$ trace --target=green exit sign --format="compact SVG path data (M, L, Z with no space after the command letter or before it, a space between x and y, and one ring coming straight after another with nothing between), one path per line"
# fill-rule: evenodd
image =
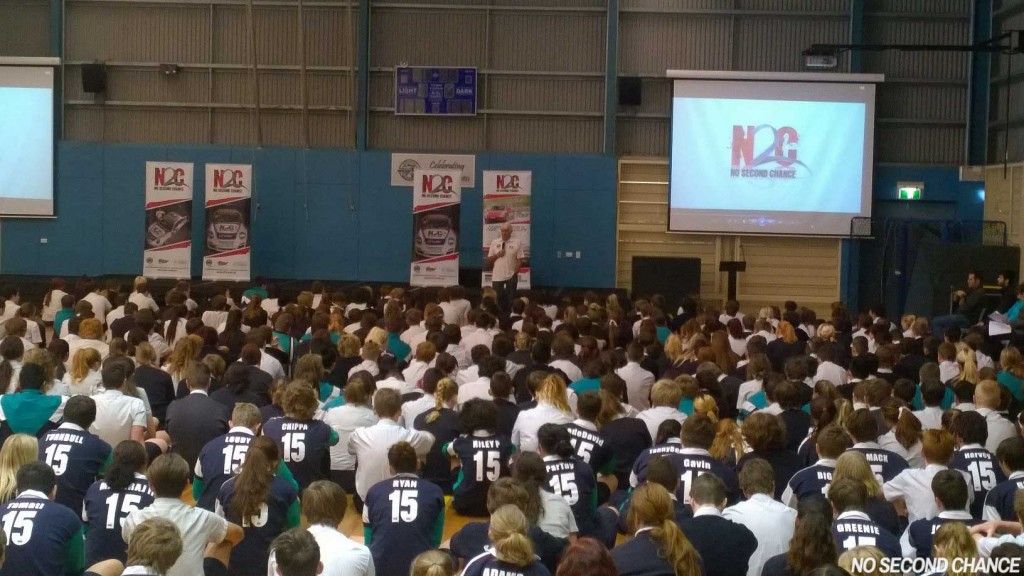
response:
M898 194L898 200L908 201L921 200L923 195L923 183L916 182L912 183L901 182L897 184Z

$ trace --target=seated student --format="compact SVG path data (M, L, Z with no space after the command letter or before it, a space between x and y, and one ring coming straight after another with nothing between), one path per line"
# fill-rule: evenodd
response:
M1002 441L996 453L1001 469L1008 479L990 490L986 496L983 512L983 520L996 520L1011 519L1015 517L1013 506L1014 496L1018 490L1024 490L1024 441L1019 438L1013 438Z
M515 455L511 460L511 475L527 492L531 502L523 509L528 515L528 519L544 532L556 538L563 540L567 539L572 540L578 536L579 528L572 510L566 499L550 490L545 464L541 456L534 452L523 452ZM535 507L539 513L535 523L533 517ZM488 507L492 503L488 492Z
M798 509L798 503L805 498L812 496L820 496L826 493L828 486L832 480L837 460L852 444L848 435L839 425L828 425L818 433L815 443L815 448L818 460L815 464L799 471L791 478L780 500L791 508Z
M660 456L666 456L670 454L677 454L682 451L681 430L681 424L675 420L666 420L660 424L655 436L653 446L645 449L637 456L633 463L629 478L629 486L634 488L640 485L645 479L646 467L653 458Z
M865 455L874 473L880 484L891 480L908 467L906 460L892 452L881 448L877 441L879 435L878 422L875 416L870 410L862 408L854 411L847 420L846 427L854 442L852 450L860 452Z
M680 523L680 528L699 553L704 562L704 576L734 576L746 573L749 560L758 547L757 539L747 527L723 517L722 511L727 501L726 489L724 483L711 473L703 473L694 479L690 492L691 506L695 516Z
M882 486L878 481L871 468L864 454L849 449L836 460L836 467L833 473L833 482L843 479L852 479L863 484L867 491L867 499L862 511L874 522L891 533L896 534L901 532L900 520L893 504L885 500Z
M408 442L398 442L388 449L388 461L394 477L378 483L369 490L363 511L364 541L372 554L376 571L381 574L408 574L413 560L418 554L438 547L441 543L444 525L445 507L444 494L438 486L417 476L418 457L413 447Z
M637 418L631 416L629 405L624 405L621 401L625 393L625 381L614 373L609 373L602 377L600 395L602 407L595 424L597 424L616 465L614 472L618 486L626 486L629 480L631 467L642 452L651 446L653 441L645 424Z
M766 562L762 570L762 576L799 576L812 573L820 567L836 563L837 557L836 546L831 532L832 514L831 503L821 494L814 496L809 496L799 501L797 509L797 518L793 535L786 552L773 557Z
M978 524L970 529L976 541L979 555L984 558L995 557L995 549L1003 545L1012 544L1024 547L1024 509L1024 491L1017 491L1014 497L1014 511L1016 515L1016 521L1004 520L994 520Z
M146 449L136 441L124 440L114 448L112 460L103 478L93 483L85 494L82 517L86 524L85 556L87 565L107 559L116 559L123 562L126 558L126 546L121 534L123 520L130 512L147 507L153 503L154 497L144 473L148 463Z
M627 522L634 535L632 539L612 549L612 559L620 576L647 575L652 574L693 575L702 573L702 558L674 521L673 501L669 492L658 484L646 483L633 493Z
M0 398L0 442L4 441L12 434L22 433L38 437L47 431L55 428L62 417L64 403L67 399L61 396L45 395L46 378L44 368L37 364L26 364L21 369L18 382L19 389L16 393L3 394Z
M296 528L280 534L270 545L276 561L276 570L268 576L315 576L323 572L324 566L321 560L321 549L315 538L307 531L300 528Z
M547 487L556 495L562 497L570 506L581 535L594 537L609 547L614 546L615 533L613 516L601 513L597 509L597 488L596 476L589 466L576 457L568 433L563 426L555 424L544 424L538 431L539 454L543 459L546 472Z
M462 431L460 427L460 415L458 411L458 385L449 378L444 378L437 382L433 397L436 404L434 408L418 416L413 424L414 429L430 433L434 437L436 446L442 447L456 439ZM447 452L437 449L428 452L421 472L424 478L435 484L447 493L451 494L455 475L451 465L451 458Z
M673 518L677 523L691 517L693 513L689 504L685 504L677 497L676 493L680 480L679 475L671 462L666 457L658 456L650 461L647 467L647 473L645 483L652 483L660 485L669 491L673 505ZM618 517L617 527L620 534L628 534L628 520L632 494L629 494L617 510L613 509Z
M329 478L329 448L338 443L339 439L337 432L321 420L313 419L318 407L316 392L308 383L301 381L294 381L287 385L283 402L285 416L270 419L263 427L263 434L277 442L283 460L298 483L300 490L317 480Z
M1019 436L1013 423L999 412L1002 399L999 384L992 380L983 380L977 384L975 390L974 401L977 406L977 412L985 418L988 432L986 441L984 445L987 450L993 453L997 450L999 445L1003 440Z
M565 426L576 452L576 456L589 465L595 471L600 474L611 474L615 468L615 464L612 453L608 448L604 437L598 428L596 422L599 417L602 405L599 393L595 392L586 392L579 396L578 403L578 418Z
M232 551L230 559L231 574L239 576L261 576L266 573L268 545L282 532L299 525L300 517L298 494L295 486L284 478L275 474L280 462L279 450L273 440L264 436L253 439L246 452L244 462L234 475L223 483L218 492L216 502L216 514L243 527L244 537Z
M56 476L49 466L41 462L29 462L18 470L16 478L18 496L0 507L7 544L0 576L62 576L66 574L80 574L84 566L84 542L82 525L76 514L64 506L52 501L56 488Z
M557 566L559 558L569 541L567 538L555 536L537 524L542 513L547 516L549 512L540 500L542 488L532 479L534 475L543 475L543 465L539 457L534 453L523 453L518 455L514 467L517 475L515 479L507 477L500 478L492 484L487 494L487 506L490 513L506 505L512 505L523 511L530 526L527 533L537 555L541 558L541 562L553 573ZM483 553L491 544L488 522L468 522L450 538L449 547L453 555L463 563ZM518 469L523 459L534 459L529 464L531 481L520 481ZM568 519L573 518L568 505L561 501Z
M937 379L923 380L920 386L921 396L924 406L921 410L914 411L914 414L921 423L923 429L927 430L932 429L941 429L941 422L942 414L944 410L941 405L946 393L949 389Z
M127 561L125 562L123 574L166 574L178 559L182 551L182 540L180 532L173 522L162 518L151 518L138 526L127 548ZM106 563L92 565L82 576L107 576L112 573L96 569ZM113 574L122 574L119 570ZM120 556L125 557L124 550ZM211 571L205 572L211 576Z
M482 517L487 515L486 500L489 485L500 477L508 475L508 460L514 450L509 438L495 435L497 411L492 401L480 399L469 400L458 417L463 434L439 449L459 460L461 468L453 489L452 506L460 515Z
M961 413L952 420L950 427L956 449L950 461L949 467L962 471L970 477L969 487L973 493L970 509L972 517L981 520L985 501L988 492L1006 479L994 455L984 448L988 433L985 418L974 410Z
M64 421L58 428L43 435L39 443L39 459L50 465L57 477L57 492L55 501L75 511L81 510L85 493L109 463L112 447L88 431L96 415L96 404L92 398L85 396L74 396L66 403L64 411Z
M679 411L678 407L682 398L682 390L677 382L670 380L658 380L654 385L651 391L650 398L651 407L640 412L636 417L645 422L652 437L656 436L658 428L663 421L670 419L675 420L681 423L686 419L687 415Z
M753 459L745 465L739 476L740 485L746 500L727 508L723 512L724 517L747 527L755 536L758 542L757 548L750 558L747 576L760 576L763 566L767 560L785 551L793 534L797 511L773 499L774 489L774 477L772 468L765 460Z
M511 437L512 432L520 410L517 404L508 399L513 397L513 379L505 372L501 371L494 374L490 381L489 395L493 400L497 409L497 420L496 431L497 435Z
M960 522L970 526L978 523L967 510L969 493L966 481L958 471L946 469L939 472L932 478L930 491L940 512L934 518L913 520L900 539L900 545L904 558L928 558L933 556L933 536L940 527L951 522Z
M802 389L808 388L801 382L795 382L786 379L773 388L774 398L782 410L779 414L787 431L786 449L796 451L807 436L811 425L811 415L802 409L803 405Z
M489 538L493 544L492 548L470 560L461 576L489 576L495 574L514 574L518 576L550 576L550 572L537 558L534 554L533 544L527 534L529 526L526 517L520 509L512 505L504 505L491 514L488 532Z
M743 438L752 451L741 457L736 466L737 470L741 470L746 461L755 458L760 458L769 462L772 466L775 473L775 497L780 497L793 475L802 468L802 458L793 450L786 449L786 434L784 426L779 417L764 413L754 413L743 422L742 430Z
M180 499L189 482L189 465L181 456L172 453L158 456L147 469L147 477L156 499L150 506L130 513L122 522L122 535L125 541L130 542L134 530L146 520L156 517L170 520L181 530L184 551L175 564L166 572L166 576L194 576L203 572L203 554L208 544L218 544L225 541L234 545L242 540L244 533L241 527L225 520L208 511L190 506Z
M409 572L409 576L457 576L459 573L457 563L453 555L445 551L435 549L420 554L413 561Z
M244 461L251 442L258 432L261 424L261 413L255 405L248 403L238 403L232 410L230 423L231 427L227 433L215 438L202 447L193 471L192 494L197 506L213 512L215 508L215 501L221 485L237 471Z
M736 472L717 458L711 455L709 451L716 438L716 426L710 418L703 414L696 414L683 422L680 434L682 448L679 452L666 454L665 458L674 466L679 475L679 486L674 494L686 505L690 504L689 492L693 482L701 473L710 472L723 481L726 487L726 493L729 504L738 501L741 495Z
M841 550L850 550L863 546L873 546L879 548L886 556L896 558L901 556L899 541L892 533L881 527L867 516L864 509L868 494L866 486L861 482L849 478L835 479L829 488L828 496L836 516L832 528L833 535L837 548Z
M908 522L931 519L939 513L936 500L930 491L934 477L941 472L948 469L947 465L953 453L954 445L952 436L944 430L928 430L923 433L922 451L926 464L924 468L909 468L903 471L892 480L884 484L883 489L886 500L892 502L903 501L907 512Z
M920 421L916 418L903 401L894 397L888 397L881 404L881 413L888 431L878 438L879 445L884 449L899 455L907 461L909 468L920 468L924 466L924 460L921 453L922 447L921 443L922 429Z

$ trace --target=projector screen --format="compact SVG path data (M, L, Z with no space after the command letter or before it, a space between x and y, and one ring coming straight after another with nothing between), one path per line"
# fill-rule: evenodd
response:
M870 216L872 176L875 85L870 83L812 82L683 79L674 81L670 170L669 230L678 232L834 236L849 235L851 217Z
M53 172L54 102L53 97L54 71L52 67L18 66L0 66L0 133L0 216L52 216L54 212L53 204Z

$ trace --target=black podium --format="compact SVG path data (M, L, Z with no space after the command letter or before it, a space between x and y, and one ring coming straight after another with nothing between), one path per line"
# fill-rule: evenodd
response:
M719 267L719 272L728 272L727 297L728 300L736 300L737 290L737 273L746 271L746 261L721 261Z

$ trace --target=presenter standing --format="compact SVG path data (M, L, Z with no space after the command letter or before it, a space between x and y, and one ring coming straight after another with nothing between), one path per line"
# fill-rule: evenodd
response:
M492 265L492 285L497 293L499 306L504 314L508 314L517 288L518 272L525 257L522 242L512 237L512 224L505 222L500 229L500 237L493 240L488 249L487 258Z

